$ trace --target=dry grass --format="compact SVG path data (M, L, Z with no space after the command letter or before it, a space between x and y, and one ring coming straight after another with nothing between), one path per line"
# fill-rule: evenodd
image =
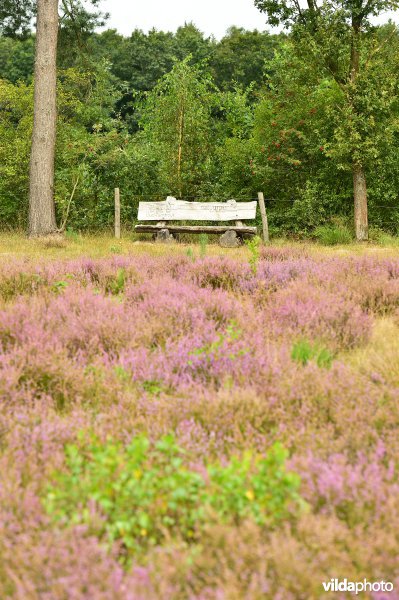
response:
M149 254L153 256L182 254L191 253L199 256L199 236L192 236L191 243L180 243L168 245L159 244L151 241L141 241L130 235L125 235L121 240L117 240L109 234L102 234L67 237L62 242L52 243L45 240L30 240L22 233L0 233L0 260L7 260L7 257L23 257L33 259L45 258L52 259L74 258L85 256L96 258L109 256L113 254L132 255ZM273 245L297 248L304 248L312 256L326 256L373 255L381 257L390 256L399 256L399 248L394 246L384 246L371 244L353 244L344 246L326 247L310 242L294 242L282 240L273 240ZM226 255L232 258L247 259L249 255L249 251L245 246L238 249L223 249L215 243L209 243L206 248L207 255L211 256Z
M52 259L75 258L83 256L98 258L109 256L114 254L129 255L136 255L149 254L153 256L184 254L191 248L194 255L199 253L198 239L194 239L192 244L171 244L165 245L149 241L142 241L136 240L131 236L124 236L120 241L108 234L102 234L66 237L63 243L54 244L46 240L34 239L29 239L22 234L16 234L0 233L0 260L9 257L26 257L34 260L45 258ZM246 247L227 251L214 244L208 244L207 249L207 255L221 255L227 253L234 258L243 258L247 256Z
M387 383L395 386L399 386L399 323L397 318L391 317L384 317L376 320L373 330L372 336L368 344L363 347L352 351L346 354L344 358L345 362L351 364L363 373L371 373L375 376L378 376Z

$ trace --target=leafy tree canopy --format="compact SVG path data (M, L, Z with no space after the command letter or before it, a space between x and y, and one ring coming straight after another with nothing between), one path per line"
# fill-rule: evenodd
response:
M35 12L36 4L35 0L0 0L0 30L3 36L18 37L24 37L30 33L32 21Z
M32 26L36 12L36 0L0 0L0 31L3 36L24 38L30 34L32 30ZM60 0L60 10L61 26L65 28L79 29L85 31L93 31L94 28L104 23L104 20L107 16L98 11L97 8L101 0ZM89 10L86 5L92 5L95 10Z
M339 0L333 4L325 2L317 2L317 0L307 0L305 7L297 0L254 0L257 8L262 12L266 13L270 25L275 26L283 25L287 27L296 24L313 24L315 27L316 20L323 16L334 14L341 21L346 22L352 26L355 23L361 23L383 12L397 9L399 5L398 0Z

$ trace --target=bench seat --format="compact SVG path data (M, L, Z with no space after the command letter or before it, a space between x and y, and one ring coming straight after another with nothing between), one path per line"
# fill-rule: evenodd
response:
M195 225L191 226L187 225L177 225L169 223L160 223L154 225L140 224L135 226L135 231L139 233L156 233L161 230L166 229L171 233L191 233L196 234L203 233L222 234L228 231L235 231L239 234L256 235L258 229L254 226L239 225L235 226L225 225Z

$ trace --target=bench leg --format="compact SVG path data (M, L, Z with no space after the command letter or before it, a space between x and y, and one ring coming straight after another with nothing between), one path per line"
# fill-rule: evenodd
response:
M237 232L233 230L229 230L220 236L219 240L219 244L221 247L228 248L238 248L242 243L241 239L237 234Z
M155 235L155 241L161 243L171 243L175 242L175 238L173 236L169 231L167 228L166 228L159 230Z

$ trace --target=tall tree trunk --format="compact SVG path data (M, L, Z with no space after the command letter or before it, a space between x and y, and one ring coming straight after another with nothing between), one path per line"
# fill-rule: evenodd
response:
M182 198L182 183L181 176L182 154L183 149L184 129L184 104L183 102L180 108L179 121L179 135L178 146L177 169L177 178L179 197Z
M368 240L368 214L367 187L365 173L362 165L358 162L354 162L352 166L354 201L354 217L355 233L357 241L363 241ZM352 19L352 26L351 58L350 65L350 81L354 87L360 68L360 49L359 51L361 21L358 19Z
M47 235L57 231L54 200L54 169L56 134L56 63L58 28L58 0L37 0L37 20L34 97L34 119L30 165L29 227L29 236L35 236Z
M367 191L365 174L361 165L354 164L352 169L353 177L354 201L354 211L355 231L356 239L359 241L364 241L368 239L368 214Z

